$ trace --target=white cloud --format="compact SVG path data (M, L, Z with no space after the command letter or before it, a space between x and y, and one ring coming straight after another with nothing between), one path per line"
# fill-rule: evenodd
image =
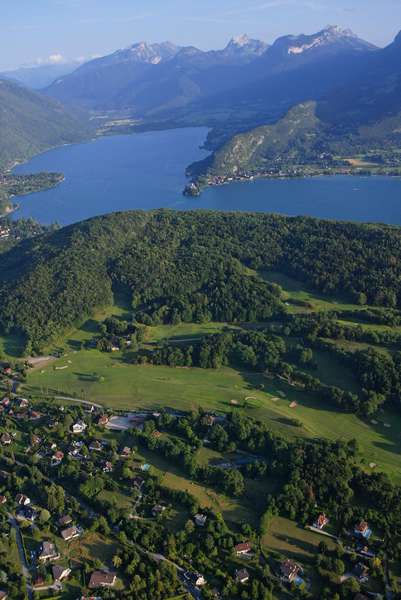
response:
M65 62L64 56L58 53L57 54L53 54L48 57L48 62L51 64L59 64Z
M35 63L38 65L55 65L62 64L66 62L67 62L64 56L60 53L54 53L45 58L40 58L36 59Z

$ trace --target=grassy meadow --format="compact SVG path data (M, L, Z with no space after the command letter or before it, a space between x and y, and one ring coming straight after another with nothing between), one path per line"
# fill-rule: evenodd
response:
M99 403L116 410L170 407L185 410L202 408L219 411L240 410L253 417L265 421L274 430L290 438L297 436L348 440L357 438L362 458L368 470L373 462L376 469L386 471L394 480L401 481L401 435L401 418L398 414L384 413L373 423L352 414L338 412L310 395L283 382L272 380L253 372L241 372L231 368L213 370L130 364L129 352L103 353L96 350L83 350L83 343L91 339L97 330L98 322L111 315L121 317L128 313L130 305L122 298L117 298L116 305L101 310L80 327L70 331L48 351L57 349L63 356L43 367L32 370L28 373L27 390L32 393L49 397L70 396ZM302 310L355 309L361 308L336 299L324 298L305 289L296 281L286 276L270 272L263 275L283 287L289 310L299 310L299 306L291 305L292 301L308 302L308 307ZM197 339L201 335L219 332L228 325L223 323L189 324L147 327L146 344L152 345L166 340L180 342ZM356 392L358 387L352 373L328 352L315 351L313 356L318 369L310 372L320 378L322 382ZM338 340L339 345L349 345L353 343ZM366 345L354 344L356 348Z

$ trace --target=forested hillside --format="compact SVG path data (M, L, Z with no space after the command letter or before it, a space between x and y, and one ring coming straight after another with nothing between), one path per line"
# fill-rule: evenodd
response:
M199 187L205 184L220 184L232 178L247 178L253 176L300 176L322 174L361 173L400 175L401 171L400 137L401 111L393 115L387 115L376 122L347 130L339 124L335 124L322 120L322 107L313 101L293 107L285 117L274 124L259 127L248 132L236 135L210 157L189 167L188 172Z
M73 323L81 321L99 307L110 303L113 285L124 286L131 296L134 311L156 315L160 322L218 320L225 322L265 320L286 311L275 286L262 280L257 274L266 269L273 269L290 275L325 293L341 293L355 301L393 307L401 305L401 229L391 227L328 222L305 218L290 218L260 214L241 214L156 211L120 213L92 219L22 243L2 256L0 268L0 324L4 332L15 330L26 335L27 351L36 350Z
M24 160L31 157L35 154L54 146L69 143L77 142L90 135L90 128L85 117L79 113L65 109L60 103L25 88L19 84L0 79L0 172L14 162L20 160Z
M355 62L349 61L343 71L343 81L338 80L319 93L313 83L316 73L303 73L299 88L307 82L310 90L302 96L293 96L290 104L284 102L288 81L281 81L278 85L282 99L279 112L266 117L264 123L232 137L222 135L216 130L209 136L212 148L217 149L212 157L190 167L189 173L198 185L222 183L231 178L247 178L254 175L273 177L347 173L399 175L401 171L400 137L401 107L400 97L401 79L399 68L401 53L401 34L391 44L383 49L369 52L358 57ZM269 90L259 94L260 98L270 98L275 95L275 86L270 86ZM332 69L326 63L326 70L330 73ZM321 73L322 80L330 75ZM294 74L289 80L294 86Z

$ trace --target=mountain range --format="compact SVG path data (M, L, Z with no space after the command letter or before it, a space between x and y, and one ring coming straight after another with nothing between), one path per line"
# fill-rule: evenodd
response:
M274 176L280 173L284 175L348 172L350 168L357 171L400 174L401 158L399 150L401 143L401 33L387 48L361 53L360 58L352 63L352 69L340 84L339 80L323 94L315 94L311 88L310 100L296 103L280 118L232 136L207 160L191 166L189 171L199 183L245 175L269 174Z
M157 44L138 43L109 55L86 63L72 73L58 79L44 92L64 103L100 112L109 111L123 112L146 124L165 126L205 125L214 127L210 139L210 148L217 147L236 133L279 119L295 104L310 100L321 100L329 91L350 84L366 60L380 52L378 48L349 31L332 25L313 35L285 36L278 39L270 46L260 41L251 39L246 35L235 38L222 50L203 51L191 46L180 47L168 42Z
M0 143L0 168L12 160L27 157L47 147L81 139L90 131L88 114L124 115L123 124L127 132L137 128L160 128L203 125L211 129L207 143L208 149L221 151L236 135L246 135L258 128L265 128L279 123L296 105L309 108L295 112L299 118L318 124L318 138L328 132L337 139L364 126L371 127L369 135L378 136L373 124L387 118L386 131L397 131L397 120L390 126L388 119L395 118L401 110L401 83L400 79L401 35L385 49L378 48L349 31L332 25L312 35L283 36L270 45L245 35L233 39L221 50L204 51L192 46L181 47L169 42L154 44L140 42L106 56L97 58L58 78L38 94L10 81L1 80L2 136ZM310 106L314 111L310 120Z
M72 61L70 62L63 62L51 64L45 64L30 66L26 66L0 73L0 78L7 79L17 82L29 88L36 90L40 90L49 86L54 81L59 78L69 74L81 65L83 61Z
M183 106L200 96L207 95L219 89L225 89L231 85L234 70L248 64L266 51L267 45L257 40L252 40L245 36L232 39L224 50L203 52L192 46L180 47L168 42L157 44L149 44L141 42L107 56L88 62L71 74L56 80L45 92L64 102L82 105L88 108L98 110L114 110L129 109L142 116L148 113Z

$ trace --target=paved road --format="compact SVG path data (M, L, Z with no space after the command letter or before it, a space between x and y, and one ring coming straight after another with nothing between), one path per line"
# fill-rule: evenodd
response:
M27 563L21 535L18 523L13 515L9 514L9 522L11 526L16 532L16 541L18 549L21 566L22 573L26 580L27 584L28 599L33 600L33 591L32 586L30 582L31 576L28 563Z
M163 561L167 562L176 568L181 582L188 592L193 596L194 600L201 600L202 596L201 591L185 579L183 575L185 570L177 564L172 561L165 556L161 554L154 553L147 550L138 544L135 544L136 548L141 552L145 554L150 558L156 561ZM25 555L23 549L21 535L19 529L18 524L12 515L10 515L10 522L13 521L17 530L17 542L19 546L21 561L23 561L23 568L25 568L29 578L30 578L29 569L25 559ZM95 511L85 502L70 493L65 488L65 495L73 499L77 502L87 511L98 517L102 515ZM49 483L59 484L57 481L46 476L42 472L43 479ZM29 599L32 600L33 596L32 587L30 586L28 591ZM18 465L23 466L23 462L15 461Z
M95 408L104 409L104 406L96 403L75 398L67 396L55 396L56 401L57 400L64 400L78 403L89 407L94 406Z

